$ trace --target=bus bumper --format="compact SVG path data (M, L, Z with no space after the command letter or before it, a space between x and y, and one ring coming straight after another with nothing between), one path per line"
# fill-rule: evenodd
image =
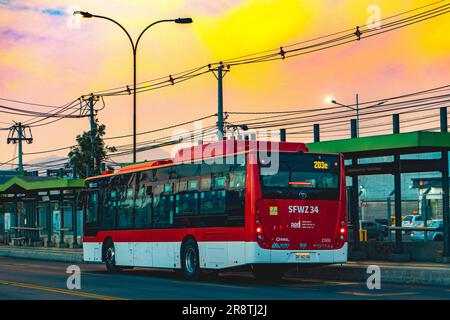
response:
M294 263L292 264L307 263L311 264L342 263L347 262L348 252L348 244L346 243L342 248L333 250L277 250L263 249L255 242L248 242L246 248L246 262L250 264L253 263L276 263L285 264Z

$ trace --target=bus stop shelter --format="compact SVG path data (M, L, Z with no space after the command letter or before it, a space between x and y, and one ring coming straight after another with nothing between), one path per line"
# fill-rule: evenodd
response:
M442 181L444 233L443 257L447 259L450 255L450 226L449 203L449 165L450 135L447 131L447 126L446 122L442 125L441 132L417 131L418 132L399 133L399 127L394 116L394 134L356 138L355 121L352 122L352 138L328 141L320 141L317 124L315 128L315 142L307 145L311 152L336 152L343 153L346 160L346 175L352 180L352 186L348 195L349 203L350 220L353 226L353 250L358 252L360 244L359 228L360 224L359 209L359 196L358 177L367 175L390 174L394 176L394 191L395 201L394 205L395 219L395 227L400 228L402 215L401 174L417 172L440 172ZM440 158L427 160L423 159L401 159L402 155L426 153L435 152L440 153ZM395 229L395 253L399 255L403 254L402 230ZM392 157L392 161L369 163L359 160L374 157Z
M4 222L3 234L4 242L11 244L58 246L63 247L69 245L66 241L71 236L71 246L79 247L78 238L81 234L80 210L78 210L78 195L84 184L84 180L37 176L15 176L2 181L0 185L0 217Z

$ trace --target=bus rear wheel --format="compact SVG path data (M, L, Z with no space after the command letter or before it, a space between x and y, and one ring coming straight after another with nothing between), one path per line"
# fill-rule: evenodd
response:
M252 268L252 272L254 276L257 280L265 281L269 281L271 282L280 280L284 275L286 271L286 268L281 266L271 265L264 265L254 264L250 267Z
M108 242L105 246L104 253L104 259L106 267L106 270L111 273L114 273L120 271L120 269L116 264L116 257L114 244L112 242Z
M201 272L200 267L200 262L198 246L195 240L189 239L183 243L181 250L181 266L183 277L187 280L198 280L200 276Z

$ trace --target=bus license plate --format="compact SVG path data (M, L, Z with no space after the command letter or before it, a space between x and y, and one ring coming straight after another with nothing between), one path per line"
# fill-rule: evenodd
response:
M310 259L310 253L308 252L303 252L301 253L296 253L296 261L309 261Z

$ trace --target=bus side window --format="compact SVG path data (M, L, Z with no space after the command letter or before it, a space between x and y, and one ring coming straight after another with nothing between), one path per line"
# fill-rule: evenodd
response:
M94 191L96 192L92 192L88 193L88 197L86 215L86 224L93 225L93 226L97 224L98 222L99 205L98 201L99 201L98 191Z
M102 203L103 203L102 207L103 211L102 216L102 229L116 229L116 203L117 201L116 196L116 192L112 187L108 187L103 190Z
M245 168L234 168L237 170L232 170L229 175L230 176L228 185L227 190L226 207L227 213L228 226L243 226L245 219Z
M123 229L129 229L133 227L133 213L135 196L134 183L134 176L129 174L127 175L123 175L120 180L120 190L118 202L119 217L118 228Z
M174 195L160 195L154 197L154 226L157 228L163 228L171 226L173 223L173 211Z
M190 216L198 214L198 180L194 180L184 181L180 182L180 186L178 190L179 190L175 197L176 204L175 211L175 216Z
M153 212L154 224L155 228L165 228L173 226L174 206L174 197L171 190L172 190L171 184L166 182L167 183L160 183L156 185L154 189L155 191L153 198Z
M86 195L85 218L85 228L84 232L85 236L94 236L97 234L99 227L99 191L89 191Z
M226 206L226 193L225 189L226 179L223 175L216 175L212 180L210 175L205 175L207 176L202 176L202 185L200 195L200 214L204 215L225 214ZM209 189L207 185L209 181Z
M152 222L151 220L152 200L151 186L142 185L138 191L136 202L135 217L135 228L141 228L150 227Z

